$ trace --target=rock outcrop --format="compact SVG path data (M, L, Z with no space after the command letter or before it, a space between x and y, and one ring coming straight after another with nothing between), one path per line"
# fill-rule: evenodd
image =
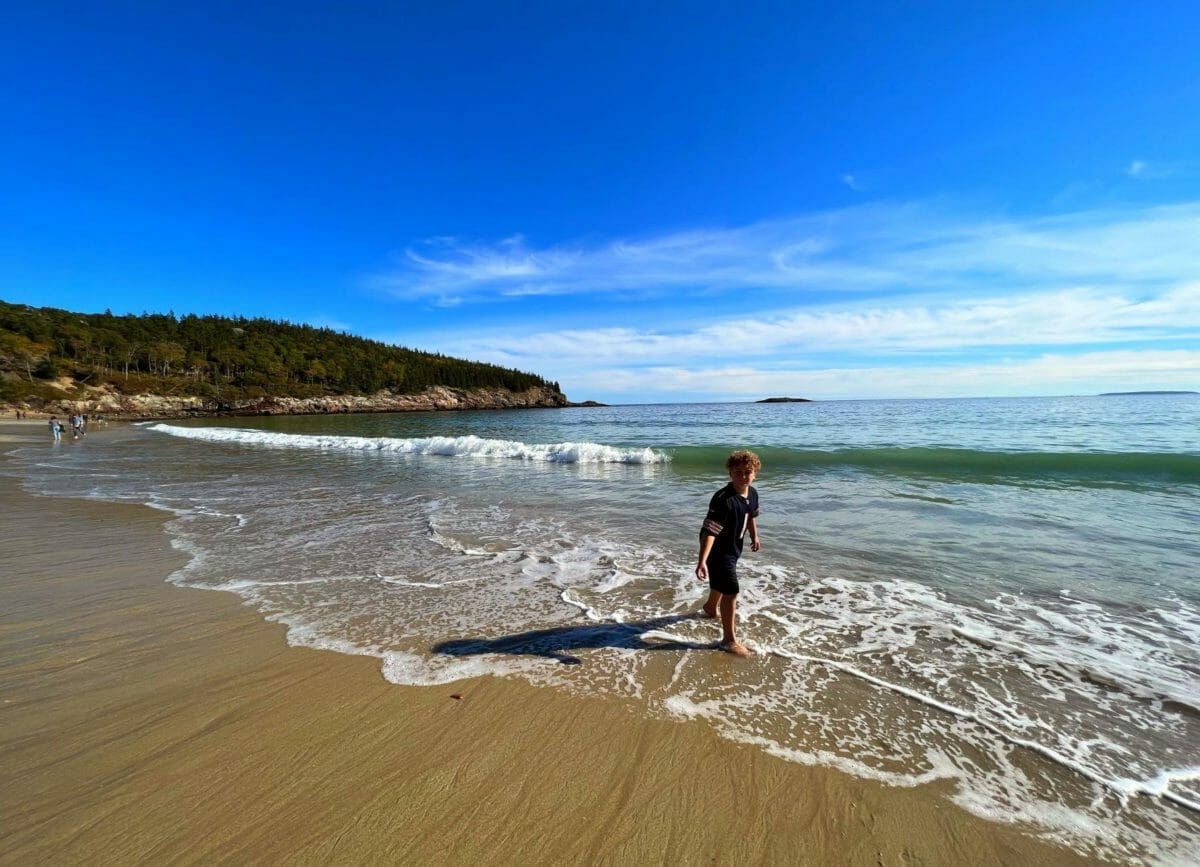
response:
M40 409L42 413L68 414L75 412L103 415L110 418L135 420L202 416L293 415L450 410L480 410L571 406L570 402L559 390L544 387L515 392L504 389L462 389L436 386L418 394L401 394L385 391L370 395L334 395L308 398L272 397L227 401L189 396L150 394L127 395L107 389L80 389L80 394L72 399L48 402Z

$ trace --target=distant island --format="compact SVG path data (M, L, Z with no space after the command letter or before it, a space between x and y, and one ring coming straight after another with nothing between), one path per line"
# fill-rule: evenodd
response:
M1179 391L1163 390L1151 390L1149 391L1139 391L1117 392L1102 393L1098 396L1117 396L1140 395L1171 395L1200 394L1200 392L1183 390Z
M756 403L799 403L812 402L812 399L792 397L772 397L756 401Z
M522 371L391 345L324 328L258 318L143 313L139 315L88 314L0 302L0 407L45 414L87 413L127 419L212 415L302 414L573 406L556 383Z

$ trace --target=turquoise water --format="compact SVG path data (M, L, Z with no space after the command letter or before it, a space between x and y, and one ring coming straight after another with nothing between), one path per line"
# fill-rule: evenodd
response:
M902 787L937 782L948 798L977 813L1112 859L1190 863L1200 851L1200 446L1200 395L650 406L499 412L243 419L115 427L75 442L22 449L17 457L29 487L40 493L145 502L173 513L168 530L193 559L172 581L237 592L271 619L287 623L292 643L377 656L385 677L399 683L438 685L477 675L516 677L550 688L613 695L652 715L705 722L725 736L794 761L828 765ZM699 524L733 446L760 452L763 551L743 558L740 631L758 655L744 662L716 652L717 627L690 617L705 591L692 575Z

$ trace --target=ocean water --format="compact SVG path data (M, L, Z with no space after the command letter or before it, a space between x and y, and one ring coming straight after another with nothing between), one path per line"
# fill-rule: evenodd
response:
M694 721L790 761L832 767L900 787L926 785L974 813L1096 856L1137 863L1197 863L1200 851L1200 395L1147 395L1066 398L687 405L217 420L113 426L77 441L22 447L11 464L36 494L142 502L169 512L168 531L191 560L170 581L236 593L268 619L287 624L290 643L378 657L383 676L396 683L434 686L485 674L633 702L646 715ZM763 551L742 557L739 634L758 654L743 661L714 650L720 626L692 617L707 590L693 575L698 531L709 496L725 482L723 459L736 446L760 453Z

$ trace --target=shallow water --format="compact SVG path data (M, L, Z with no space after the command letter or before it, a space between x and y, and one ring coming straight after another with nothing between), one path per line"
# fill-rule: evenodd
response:
M172 581L237 592L271 619L287 623L292 643L378 656L385 676L398 683L433 684L483 674L519 677L547 687L626 696L654 715L706 719L724 735L794 761L829 765L903 787L938 780L949 798L973 811L1110 858L1188 863L1200 852L1200 548L1194 528L1200 511L1200 396L1180 396L659 406L465 413L248 419L119 427L80 440L20 449L17 464L36 493L143 502L171 511L170 533L193 559ZM763 551L743 558L740 632L760 653L746 663L712 651L719 628L691 617L705 591L692 575L699 524L730 447L760 451Z

